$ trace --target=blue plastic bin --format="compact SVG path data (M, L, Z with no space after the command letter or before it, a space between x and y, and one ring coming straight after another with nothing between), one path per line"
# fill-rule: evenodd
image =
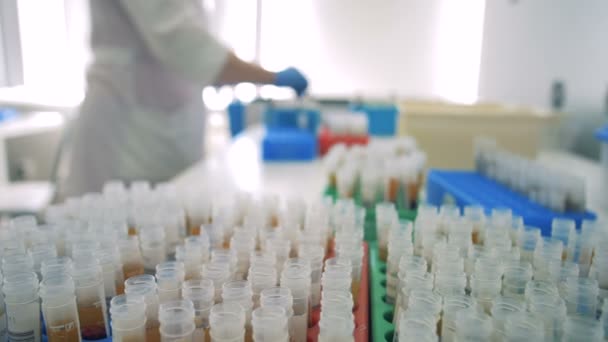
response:
M544 236L549 236L551 232L551 225L554 218L564 218L573 219L579 229L583 220L594 220L597 216L591 212L577 213L558 213L530 200L521 194L515 192L503 185L472 171L460 171L430 170L427 181L427 201L431 204L440 205L446 202L452 202L461 207L474 204L482 205L488 213L495 207L510 207L514 214L523 217L525 225L539 227Z
M370 135L377 136L394 136L397 132L397 124L399 111L396 105L392 104L368 104L365 103L361 104L354 104L350 106L350 110L364 112L368 118L368 131Z
M231 134L233 137L237 135L244 130L245 126L245 115L246 109L245 105L241 102L236 100L229 105L227 109L228 113L230 130Z
M264 161L309 161L315 159L317 155L317 143L316 136L309 131L296 129L268 129L262 143L262 157Z
M290 107L275 107L269 106L264 113L264 120L265 124L268 129L301 129L316 134L318 128L320 123L320 113L317 109Z

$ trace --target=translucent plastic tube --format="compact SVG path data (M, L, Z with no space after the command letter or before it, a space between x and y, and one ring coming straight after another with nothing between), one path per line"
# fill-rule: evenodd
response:
M165 230L162 226L150 225L142 227L140 234L140 241L141 251L144 263L144 269L149 273L154 272L156 265L165 261L167 257L167 246L165 240Z
M527 341L544 341L544 325L542 320L537 315L526 312L519 312L510 315L506 320L504 327L506 332L504 341L508 342Z
M318 342L353 342L354 340L353 334L354 330L354 321L350 317L338 316L323 316L319 323L319 335Z
M483 240L485 221L486 220L483 207L476 205L472 205L464 207L464 218L469 221L472 226L472 244L482 244Z
M488 341L490 338L493 330L491 318L485 314L475 310L468 309L460 311L456 319L456 336L454 341L458 342L473 341Z
M229 249L225 249L213 249L211 255L211 263L222 263L228 265L229 269L230 279L235 279L237 270L238 261L238 257L235 250Z
M112 337L113 341L121 342L136 341L146 341L146 306L143 296L131 294L129 295L119 295L113 298L110 304L110 312L112 323Z
M306 331L308 323L309 304L311 283L310 272L310 267L306 265L294 263L292 264L286 264L282 274L280 283L282 287L290 288L293 299L293 316L290 321L290 326L294 328L293 333L289 335L297 342L302 342L306 340Z
M552 223L551 238L559 240L563 242L564 250L561 259L564 261L568 260L572 260L574 251L574 245L576 236L575 223L573 220L567 219L555 218Z
M500 296L495 298L492 305L491 309L491 313L493 320L493 330L494 328L493 337L493 341L502 341L505 337L505 323L508 317L511 315L525 310L525 306L522 302L518 300L513 298Z
M195 316L193 303L189 300L182 300L168 301L159 305L159 316L161 341L166 342L193 342L193 334L195 330L194 318Z
M441 324L440 336L442 341L449 342L454 341L457 328L457 317L459 317L461 312L471 309L477 310L475 301L473 297L462 295L445 296L443 303L443 314Z
M232 302L228 303L215 304L211 309L210 316L210 336L212 342L241 342L245 340L245 310L237 303Z
M253 333L251 323L251 315L253 308L252 292L251 285L248 281L242 280L235 280L223 284L222 289L222 298L224 303L228 303L232 302L237 303L244 309L245 315L245 341L251 341Z
M577 315L595 317L597 310L597 305L599 290L597 281L593 279L587 278L572 277L567 279L565 295L564 299L566 304L568 315Z
M40 296L42 300L42 310L46 327L46 333L47 337L50 342L66 341L80 341L80 326L76 300L74 282L70 275L63 273L50 275L40 284Z
M290 341L295 339L296 323L292 318L294 313L293 308L293 298L291 292L289 288L281 287L276 287L262 290L260 299L261 307L267 307L278 306L284 309L288 322L288 328L290 339Z
M155 279L152 275L138 275L130 278L125 281L125 292L127 296L132 295L136 295L143 296L146 306L146 341L154 341L152 342L160 341L159 324L158 311L159 301Z
M270 264L265 265L258 262L257 264L252 264L252 265L248 273L248 280L251 284L253 295L254 308L260 307L260 295L263 290L267 288L271 288L277 286L277 275L275 266Z
M253 341L258 342L286 342L289 340L288 325L288 320L284 308L277 306L267 306L265 307L260 307L254 310L252 314L253 337Z
M563 342L576 342L580 341L597 342L603 341L604 332L602 326L598 320L590 317L568 316L565 321L564 326L564 331L562 339Z
M102 270L96 261L92 260L79 260L74 266L72 275L74 280L78 311L81 330L81 335L83 339L93 340L107 337L110 333L110 328L108 322L106 302Z
M160 304L178 300L181 296L180 292L185 275L183 263L179 263L177 267L167 267L158 269L157 265L156 278L158 295Z
M70 275L72 274L73 267L72 258L63 256L65 257L59 257L47 259L42 261L41 266L41 273L43 278L44 278L50 275L59 274L64 273Z
M10 255L5 255L2 260L2 272L5 277L25 272L30 272L34 271L34 262L29 254L14 254Z
M527 262L513 262L505 265L503 282L502 283L503 295L519 299L523 301L525 292L526 285L532 278L532 266Z
M42 244L34 245L29 248L28 253L32 259L33 263L34 270L38 275L40 279L42 277L41 272L41 264L44 260L57 257L57 251L54 243L48 243Z
M213 262L203 265L202 270L202 278L210 280L213 282L215 290L214 300L217 304L222 302L222 287L225 282L229 281L230 277L229 265L224 263L215 262L211 261Z
M290 240L281 238L273 238L266 241L266 249L271 252L275 253L276 257L276 262L277 274L281 274L283 269L284 264L290 256L292 248L292 244Z
M533 262L533 254L536 247L540 240L540 236L541 236L539 228L526 226L522 231L519 237L518 242L518 247L520 248L521 258L522 261Z
M399 299L395 306L394 319L394 323L397 325L399 321L400 314L408 309L409 305L409 296L411 292L415 289L427 289L432 290L434 285L433 283L434 279L432 273L414 273L412 272L407 275L401 288Z
M232 236L230 244L232 250L236 251L237 261L237 266L236 275L235 279L240 280L246 279L247 274L249 267L249 259L251 254L255 249L256 241L255 241L254 233L243 231L236 231L234 235Z
M126 281L131 277L140 275L144 274L144 262L142 256L140 252L139 244L139 240L137 236L129 236L125 238L118 241L119 250L123 267L123 277Z
M324 248L318 245L301 245L298 252L300 258L305 258L310 260L311 270L311 304L313 308L320 306L321 294L321 279L322 275L323 259L325 255L325 251Z
M538 294L528 299L528 307L530 312L535 314L542 318L544 322L545 334L545 341L549 342L552 341L560 341L562 336L563 328L563 324L566 318L566 306L563 300L556 295L546 294L542 295Z
M196 330L194 331L193 338L196 341L209 341L209 316L211 308L214 304L214 296L215 294L213 282L210 280L206 279L204 280L187 280L182 285L182 297L185 299L191 300L194 306L195 314L195 322Z
M40 319L40 305L38 293L39 285L37 275L31 272L8 275L4 277L3 290L8 324L7 328L9 341L27 340L36 342L41 340Z

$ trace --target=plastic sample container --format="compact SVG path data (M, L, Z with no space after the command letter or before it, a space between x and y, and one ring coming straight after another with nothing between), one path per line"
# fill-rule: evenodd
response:
M369 141L369 135L350 135L336 134L332 132L326 128L322 128L319 133L318 138L319 151L320 155L325 155L331 148L333 146L337 144L345 144L346 146L361 145L367 145Z
M602 165L603 171L603 179L601 183L602 188L604 195L608 189L608 125L596 131L595 137L601 142L600 157L600 161ZM605 210L608 210L608 196L604 196L601 204Z
M419 147L429 155L428 165L433 168L454 169L470 169L474 166L473 140L478 137L487 137L494 140L505 149L534 160L542 144L544 135L558 124L559 113L535 110L530 108L510 107L498 104L484 104L466 105L434 101L417 101L410 100L399 103L401 113L399 135L410 135L417 139ZM448 146L450 153L445 153Z
M374 204L371 208L366 208L364 240L368 242L372 242L377 240L375 224L376 219L375 208ZM398 212L400 220L405 220L412 221L416 218L417 210L399 210ZM335 200L338 198L337 189L330 186L325 189L324 194L325 196L329 196ZM360 207L362 203L361 200L360 192L358 189L353 196L356 204ZM381 198L378 202L382 202Z
M355 327L354 334L355 342L365 342L371 340L376 341L374 338L370 339L369 318L370 310L376 310L370 306L370 282L369 280L371 268L370 260L371 252L370 244L364 243L364 250L363 261L361 269L361 275L357 306L353 312L355 320ZM315 342L318 340L319 328L318 324L321 311L321 306L312 310L312 321L317 323L309 328L307 334L307 342ZM328 257L328 258L332 257L331 253Z
M488 214L492 208L503 207L511 208L513 213L523 218L525 225L540 228L543 236L550 236L552 221L556 218L574 219L579 229L583 220L594 220L597 216L591 212L573 213L561 213L555 212L532 201L522 194L517 193L498 183L475 172L469 171L459 171L431 170L428 175L427 182L427 202L438 206L445 203L453 203L461 207L475 204L483 206Z
M304 130L292 129L267 129L266 134L263 139L262 144L262 157L264 161L309 161L315 159L317 155L317 142L314 134Z

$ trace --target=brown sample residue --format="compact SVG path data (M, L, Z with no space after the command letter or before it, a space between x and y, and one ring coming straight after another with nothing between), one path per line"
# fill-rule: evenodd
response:
M97 340L107 337L103 308L101 301L96 303L84 304L78 304L78 312L81 328L81 335L83 339L90 340Z
M131 277L144 274L144 267L143 263L136 263L132 262L130 263L125 263L123 266L123 270L124 278L125 280Z
M47 325L47 336L49 342L79 342L80 338L80 331L78 331L76 321L66 321L64 322L54 322L52 326Z

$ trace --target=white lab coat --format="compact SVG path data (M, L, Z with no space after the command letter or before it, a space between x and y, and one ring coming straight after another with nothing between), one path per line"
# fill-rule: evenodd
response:
M196 0L90 0L92 29L91 40L93 59L87 73L87 93L74 126L69 177L65 185L65 194L71 196L100 190L105 181L115 179L130 181L141 179L156 182L166 181L201 158L202 152L204 121L204 109L201 97L201 88L213 82L225 63L228 50L207 32L202 5Z

